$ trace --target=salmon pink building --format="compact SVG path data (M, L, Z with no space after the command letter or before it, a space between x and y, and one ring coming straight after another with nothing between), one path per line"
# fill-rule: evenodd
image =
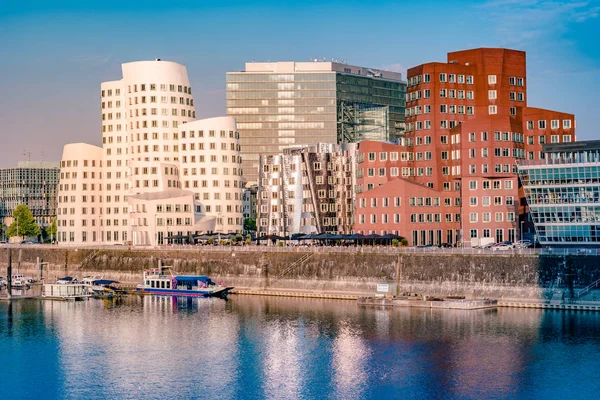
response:
M541 146L546 143L563 143L575 141L575 123L573 114L528 107L527 100L526 52L506 49L481 48L448 53L447 63L433 62L408 69L407 80L406 136L396 144L369 141L360 143L358 150L356 232L375 233L393 232L406 237L411 245L471 243L472 239L491 238L495 241L519 240L525 232L533 232L523 192L517 177L516 163L521 160L538 160L544 157ZM398 199L409 218L399 218L398 223L383 217L379 198Z

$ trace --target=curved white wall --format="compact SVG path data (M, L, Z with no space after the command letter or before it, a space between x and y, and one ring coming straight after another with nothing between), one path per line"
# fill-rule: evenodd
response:
M164 162L171 163L179 161L179 125L195 119L195 109L186 67L177 63L166 61L142 61L123 64L122 68L123 74L122 84L125 95L125 101L127 124L128 148L130 163L130 173L132 182L138 179L145 179L135 174L135 167L145 163L157 163ZM143 187L131 186L131 193L141 193L160 190L154 187Z
M201 201L203 213L217 217L216 230L225 233L241 231L243 226L243 186L241 178L241 162L239 138L235 119L231 117L217 117L190 122L182 125L180 132L180 179L182 183L182 189L194 192L196 200Z
M99 147L83 143L65 144L63 151L59 184L57 214L57 235L59 243L71 245L88 245L102 242L104 235L104 225L110 218L110 226L106 227L106 232L112 236L112 227L115 221L118 227L123 223L127 224L127 214L114 214L106 215L104 222L103 205L103 150Z
M102 122L102 142L104 157L103 171L105 183L104 187L105 195L103 206L105 215L114 213L115 209L119 210L119 214L126 214L128 206L127 197L130 186L128 164L128 148L127 123L125 101L125 95L122 81L102 82L100 96L101 100ZM111 225L111 242L124 243L131 237L130 228L124 224L114 225L112 220ZM115 240L115 230L117 239Z

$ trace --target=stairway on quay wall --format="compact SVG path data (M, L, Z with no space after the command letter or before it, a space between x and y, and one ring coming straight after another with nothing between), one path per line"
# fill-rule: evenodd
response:
M67 275L81 278L91 275L98 275L134 286L141 283L143 269L156 268L160 260L165 265L172 265L175 273L208 275L231 286L257 290L289 290L311 293L331 293L358 296L375 295L377 283L389 283L391 295L410 293L433 295L455 295L470 298L528 299L542 301L550 300L557 287L557 282L564 284L563 258L531 255L506 255L394 254L373 249L330 253L323 249L307 257L310 250L254 249L250 251L238 248L201 248L147 250L129 249L80 249L53 247L24 247L13 249L13 270L37 278L36 262L38 257L49 264L44 276L51 280ZM576 286L583 287L600 277L597 257L580 256L570 262L570 273ZM5 275L9 250L0 247L0 275Z

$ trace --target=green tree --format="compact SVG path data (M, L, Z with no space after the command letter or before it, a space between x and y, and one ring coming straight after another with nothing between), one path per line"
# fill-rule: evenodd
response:
M47 232L48 236L52 239L56 239L57 231L57 217L54 217L52 220L51 224L48 228L47 226Z
M251 231L256 231L256 219L250 218L246 218L244 221L243 225L244 229L246 232Z
M6 235L10 237L25 237L36 236L40 233L40 229L34 219L30 210L24 203L15 208L12 215L13 218L13 222L6 231Z

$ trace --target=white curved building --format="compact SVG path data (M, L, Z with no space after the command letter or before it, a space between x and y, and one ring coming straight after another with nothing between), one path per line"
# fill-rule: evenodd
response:
M232 117L216 117L190 122L181 126L180 135L180 155L182 188L194 192L196 200L200 202L202 213L217 218L216 231L225 233L240 232L243 226L243 190L239 136L236 125L236 120Z
M75 244L94 242L113 244L153 245L163 243L168 236L212 232L240 232L243 225L243 214L240 145L235 119L230 117L213 118L194 122L196 114L186 67L179 63L158 60L123 63L121 80L101 83L101 116L102 148L83 144L65 145L59 190L59 196L67 206L60 206L64 216L59 215L60 243ZM97 222L92 222L97 231L89 230L88 217L80 227L76 221L89 207L76 203L84 194L80 191L84 182L71 184L74 174L79 180L83 172L76 169L93 164L96 168L94 177L100 180L94 184ZM206 132L205 136L198 136L198 132Z
M57 208L57 236L59 244L80 245L98 244L106 241L110 241L119 236L117 227L127 223L128 215L112 210L107 214L103 214L103 153L102 148L84 143L65 144L62 156Z

